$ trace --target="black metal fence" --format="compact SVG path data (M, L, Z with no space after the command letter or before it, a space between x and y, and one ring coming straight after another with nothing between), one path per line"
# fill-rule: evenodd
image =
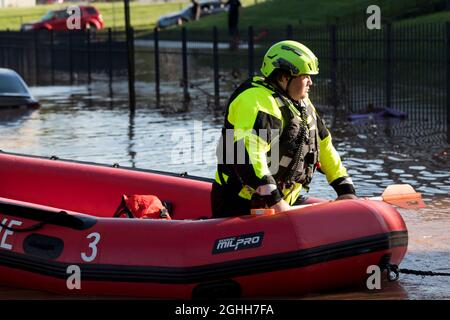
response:
M29 84L38 85L49 85L89 83L92 81L92 75L106 75L108 80L112 81L114 72L122 76L127 74L126 45L123 39L123 33L114 33L110 30L101 33L86 31L58 32L44 30L31 32L16 32L10 31L0 32L0 60L1 66L14 69L21 74Z
M270 45L282 39L292 39L302 42L314 51L319 58L320 74L313 79L312 101L318 105L331 105L352 112L362 112L371 107L390 107L406 112L411 119L450 122L450 25L436 23L415 25L385 25L379 30L369 30L364 26L285 27L279 30L255 29L251 27L240 30L238 39L230 39L225 30L214 29L207 33L189 32L184 28L159 32L151 30L134 30L134 54L136 74L132 80L147 83L149 91L159 101L167 94L174 94L174 86L185 101L191 99L190 92L197 92L206 97L209 104L223 108L230 93L237 85L248 77L258 72L264 54ZM16 69L29 83L41 85L88 83L92 81L109 81L124 80L127 75L127 50L124 32L107 31L85 32L57 32L47 31L25 32L0 32L0 66Z

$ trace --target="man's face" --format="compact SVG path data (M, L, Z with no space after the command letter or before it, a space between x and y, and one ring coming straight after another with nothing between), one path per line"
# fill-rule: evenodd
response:
M310 75L301 75L293 78L289 85L288 90L290 97L298 101L306 97L310 88L311 87L313 83L311 79Z

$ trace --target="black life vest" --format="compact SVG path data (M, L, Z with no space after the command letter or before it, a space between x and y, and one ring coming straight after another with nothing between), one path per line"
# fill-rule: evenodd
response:
M278 170L274 175L275 180L278 182L280 189L289 188L295 183L300 183L303 187L307 188L312 179L313 174L317 166L319 157L317 118L313 107L302 102L295 105L279 94L276 95L280 99L276 99L280 105L280 109L286 124L283 129L279 141L279 166ZM295 108L298 112L295 111L291 108ZM308 124L308 117L310 121Z

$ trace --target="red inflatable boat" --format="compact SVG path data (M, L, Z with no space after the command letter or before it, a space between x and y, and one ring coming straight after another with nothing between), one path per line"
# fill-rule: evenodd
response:
M275 215L250 216L220 219L207 219L210 215L210 180L188 176L94 164L18 155L0 152L0 284L11 286L49 291L63 294L136 296L157 298L236 297L283 297L353 285L364 285L368 276L367 268L372 265L400 264L407 250L407 229L400 215L393 207L380 201L352 200L322 203ZM171 203L171 220L113 218L123 194L151 194Z

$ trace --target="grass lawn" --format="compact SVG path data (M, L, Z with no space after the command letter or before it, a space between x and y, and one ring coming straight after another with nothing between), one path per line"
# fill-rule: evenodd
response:
M400 22L402 24L412 24L427 23L431 23L442 22L442 23L450 21L450 11L446 11L444 12L440 12L429 14L414 18L409 19L405 19Z
M240 27L254 26L256 28L260 28L277 29L284 28L289 24L295 27L306 25L342 24L351 23L365 23L365 19L369 16L366 12L368 6L374 3L372 0L341 0L337 1L321 0L272 0L252 6L244 7L240 13ZM399 0L395 1L387 0L378 0L377 3L381 10L382 21L402 19L401 17L407 13L416 14L426 11L442 2L441 0L418 0L414 1L406 0ZM206 29L209 30L215 25L221 29L227 27L227 14L221 14L202 19L196 22L191 22L187 27L192 30ZM429 20L445 19L445 17L450 17L450 13L444 12L443 13L431 14ZM420 18L407 20L421 22Z
M368 16L366 12L367 7L372 4L373 0L343 0L337 1L317 0L241 0L243 7L240 14L240 27L244 28L251 25L256 28L281 29L289 24L295 27L306 25L317 25L353 22L364 23L364 19ZM190 0L181 0L177 2L163 3L130 3L132 26L138 29L153 28L157 20L161 15L178 11L190 4ZM0 30L19 30L21 23L36 21L48 11L60 8L66 8L68 3L52 5L43 5L27 8L6 8L0 9ZM387 0L378 0L377 3L381 10L381 15L383 20L391 19L406 13L429 9L443 0L399 0L395 1ZM93 3L101 11L106 27L119 28L124 28L124 16L123 1L108 3ZM222 29L227 29L227 14L223 13L204 18L198 21L187 24L187 28L193 31L210 30L215 25ZM439 12L405 20L412 23L446 21L450 16L450 12Z

